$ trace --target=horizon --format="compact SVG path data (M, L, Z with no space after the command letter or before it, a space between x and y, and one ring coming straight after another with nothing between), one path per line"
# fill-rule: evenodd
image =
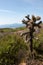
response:
M19 24L23 23L21 22L22 20L25 16L25 15L29 14L31 17L31 15L40 16L42 21L43 21L43 13L42 15L43 11L43 0L14 0L16 1L12 0L0 0L0 25L12 24L16 23L17 24L18 23Z

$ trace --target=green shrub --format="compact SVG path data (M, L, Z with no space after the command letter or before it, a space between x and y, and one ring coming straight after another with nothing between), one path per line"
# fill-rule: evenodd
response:
M0 41L0 65L12 65L21 61L22 58L25 58L26 53L28 49L27 45L26 44L22 38L20 36L16 35L9 35L11 34L4 36Z
M42 31L43 31L42 29L38 35L37 34L38 40L32 40L34 41L33 45L35 50L40 54L43 54L43 35Z

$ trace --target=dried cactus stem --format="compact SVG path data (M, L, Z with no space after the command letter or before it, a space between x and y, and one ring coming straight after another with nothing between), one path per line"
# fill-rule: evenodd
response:
M32 59L33 57L33 29L31 30L30 28L30 48Z

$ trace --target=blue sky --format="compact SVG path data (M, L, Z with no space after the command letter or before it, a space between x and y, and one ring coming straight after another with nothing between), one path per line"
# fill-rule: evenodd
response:
M40 15L43 21L43 0L0 0L0 25L7 24L20 23L21 23L21 22L25 15L30 14L28 15L33 15L33 14L37 16L38 15L39 17Z

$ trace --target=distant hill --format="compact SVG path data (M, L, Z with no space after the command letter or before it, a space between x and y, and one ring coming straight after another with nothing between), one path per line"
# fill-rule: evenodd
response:
M4 25L0 25L0 28L16 28L24 26L23 24L8 24Z

